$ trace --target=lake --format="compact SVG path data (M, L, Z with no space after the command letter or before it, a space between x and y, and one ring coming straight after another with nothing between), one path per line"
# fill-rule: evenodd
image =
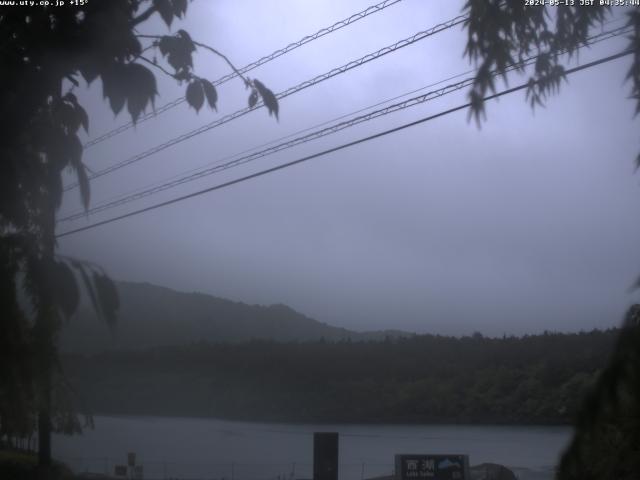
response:
M136 452L136 463L143 465L145 479L179 478L184 479L266 480L308 479L312 477L313 445L313 431L339 431L340 480L360 480L393 472L393 460L396 453L458 453L470 455L470 465L490 462L508 465L523 480L553 479L553 467L571 435L571 429L566 427L514 426L406 425L352 425L276 424L237 422L203 418L95 416L95 429L75 437L54 436L53 456L66 462L76 471L113 474L115 465L127 463L127 452Z

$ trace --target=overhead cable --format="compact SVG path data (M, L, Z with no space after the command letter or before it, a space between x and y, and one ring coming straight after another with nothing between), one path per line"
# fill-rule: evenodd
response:
M468 102L441 112L389 129L349 142L282 164L248 175L184 195L162 202L142 208L88 225L57 234L55 238L60 238L108 224L177 203L259 177L287 168L360 144L395 133L400 131L470 107L472 103ZM569 69L563 72L567 75L618 59L624 56L632 54L634 50L626 50L619 53ZM531 87L531 82L526 82L515 87L484 97L483 101L487 101Z
M316 32L271 53L257 60L238 69L239 74L244 74L279 57L284 55L304 45L347 26L398 3L403 0L385 0L380 2L337 22L330 26L321 29ZM155 117L185 102L185 97L183 96L161 106L154 111L146 114L140 117L135 124L131 121L105 133L83 144L85 149L102 142L136 126L145 121ZM237 72L232 72L212 82L216 87L238 76Z
M405 100L374 111L345 120L326 127L258 151L239 156L234 154L235 159L225 162L218 162L212 166L179 176L174 179L125 195L121 196L116 199L97 205L87 210L82 210L58 219L60 223L84 218L88 215L97 213L114 208L210 175L245 164L278 152L324 137L365 122L402 110L416 106L473 85L475 76L471 76L463 80L443 87ZM537 54L507 67L506 69L492 71L491 75L495 76L504 74L514 70L521 69L535 62L542 54ZM590 38L587 44L592 45L610 38L621 35L630 31L626 26L610 31L601 33ZM462 75L460 74L435 83L440 84ZM562 51L555 54L560 55L567 52ZM419 89L423 90L435 84Z
M396 42L377 51L366 55L327 72L305 81L276 94L276 98L279 100L341 74L407 46L429 37L435 34L453 27L464 22L467 16L459 16L455 18L426 30L421 31L411 36ZM253 107L246 107L207 124L149 149L89 175L90 180L101 177L153 155L170 147L234 120L247 114L263 105L261 101ZM78 183L74 182L64 188L64 192L78 187Z

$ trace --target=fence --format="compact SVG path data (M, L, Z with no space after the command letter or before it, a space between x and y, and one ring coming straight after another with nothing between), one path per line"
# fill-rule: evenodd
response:
M140 458L136 463L143 466L143 480L150 480L292 480L311 479L313 475L313 464L305 462L256 463L242 462L229 462L223 463L172 461L150 461ZM59 457L58 459L66 463L74 472L79 473L114 476L115 465L126 465L126 459L103 457ZM393 475L394 465L390 463L359 462L361 463L339 463L339 480L362 480L376 477Z

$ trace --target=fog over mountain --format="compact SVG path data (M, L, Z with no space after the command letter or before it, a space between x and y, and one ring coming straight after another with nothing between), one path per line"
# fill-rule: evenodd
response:
M320 321L354 330L397 329L462 336L477 330L490 335L540 333L545 330L575 331L614 326L639 295L628 290L640 272L640 227L636 217L640 192L633 165L638 151L638 122L624 77L632 59L625 58L570 76L559 95L549 98L546 107L532 110L521 92L487 104L488 120L478 129L463 110L398 133L174 205L60 239L60 253L95 262L115 278L160 284L182 291L200 291L251 304L285 304ZM91 182L92 206L161 182L300 131L470 70L472 66L463 55L468 35L460 25L281 100L279 123L261 109ZM174 32L183 27L200 41L216 47L238 65L246 64L372 4L371 0L246 2L223 1L190 3L188 21L174 23ZM325 37L259 68L251 75L278 92L459 15L464 1L440 2L406 1ZM212 176L162 192L143 200L58 225L60 233L230 180L467 103L468 89L464 90ZM239 80L220 86L219 112L202 109L198 115L184 104L86 151L83 159L91 170L100 170L245 107L248 94ZM91 112L91 138L127 121L123 113L115 119L103 97L99 81L86 90L77 89L78 98ZM565 64L569 67L601 58L624 49L628 39L621 37L582 50ZM196 70L207 79L228 74L229 65L205 52L198 52ZM184 87L160 76L158 106L184 95ZM65 195L60 217L81 210L77 191ZM150 22L148 32L165 31L161 18ZM508 86L515 86L529 77L512 73Z
M183 345L202 341L214 343L247 341L256 339L281 341L338 340L350 338L354 340L380 340L388 336L410 336L407 332L393 331L358 332L328 325L308 317L283 304L269 305L250 305L200 293L186 293L147 283L117 282L121 305L117 324L112 333L105 323L99 320L94 310L88 304L66 325L62 332L60 345L63 351L76 352L90 352L116 348L131 349L172 345Z

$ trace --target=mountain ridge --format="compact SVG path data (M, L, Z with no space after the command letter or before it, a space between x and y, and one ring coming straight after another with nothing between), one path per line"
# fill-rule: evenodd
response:
M184 292L146 282L116 281L121 305L116 328L111 332L107 326L100 321L90 306L84 306L64 327L60 336L60 349L65 352L88 353L104 350L119 349L132 349L189 344L198 342L221 343L235 343L254 340L268 340L281 342L325 340L329 341L350 340L383 340L387 337L402 337L414 334L397 330L359 332L321 322L305 315L282 303L267 305L250 304L231 300L200 292Z

